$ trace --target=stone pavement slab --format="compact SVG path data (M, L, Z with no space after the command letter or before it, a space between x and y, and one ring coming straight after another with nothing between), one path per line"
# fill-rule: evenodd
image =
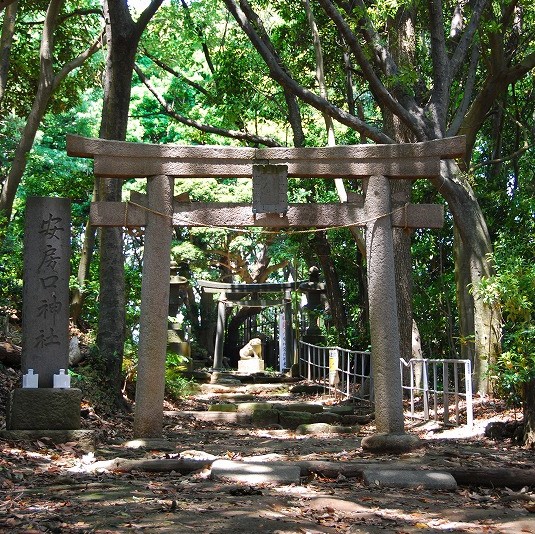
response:
M250 484L264 484L264 483L281 485L296 484L300 484L300 470L299 466L285 463L265 462L242 462L227 460L217 460L212 464L211 471L211 478L218 479L228 480Z
M164 411L164 415L170 417L193 417L198 420L207 421L245 425L251 424L251 416L245 413L212 411L171 411Z
M457 488L457 483L451 474L443 472L437 472L417 470L381 468L369 469L365 468L363 471L363 479L366 485L372 485L379 484L380 486L396 488L417 488L428 489L453 490Z

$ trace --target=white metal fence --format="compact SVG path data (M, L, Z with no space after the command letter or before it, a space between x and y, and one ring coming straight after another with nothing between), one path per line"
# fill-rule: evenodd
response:
M373 396L373 384L371 378L371 353L366 351L356 351L335 347L322 347L299 341L299 356L300 372L307 380L323 384L330 393L371 403Z
M401 374L401 388L409 399L411 417L426 421L432 418L437 421L441 419L444 424L462 424L464 418L465 424L472 427L473 421L471 368L470 360L450 359L411 359L408 363L402 358L400 362ZM371 353L366 351L354 351L337 347L323 347L299 341L299 359L300 373L309 381L322 384L330 393L355 400L373 404L374 394L371 367Z
M414 418L421 418L426 421L432 418L437 421L440 417L446 425L451 423L451 418L454 417L454 424L460 425L463 411L466 417L465 422L470 428L473 424L472 383L471 364L470 360L460 359L412 359L407 362L400 358L403 391L408 394L410 401L410 415Z

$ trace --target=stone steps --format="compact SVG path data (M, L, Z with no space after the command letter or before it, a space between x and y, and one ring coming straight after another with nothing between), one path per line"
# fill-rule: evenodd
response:
M192 417L201 421L249 426L256 428L277 428L295 431L303 434L358 433L360 424L368 423L371 419L370 415L363 416L357 413L353 405L325 406L321 399L314 402L305 402L297 395L321 395L325 393L325 388L317 384L304 384L302 379L287 376L283 374L263 373L246 374L237 372L227 372L201 373L197 372L194 377L200 384L200 394L196 396L197 401L205 402L206 409L197 411L163 412L168 417Z
M370 421L371 417L356 414L354 405L339 405L327 406L321 401L304 401L300 398L292 398L293 383L280 380L276 382L243 384L235 375L231 376L219 375L217 382L201 384L201 394L196 398L206 402L207 410L201 411L164 412L168 416L186 416L205 421L244 425L250 425L256 428L278 427L304 434L347 433L356 434L359 430L359 425ZM302 384L296 390L303 391Z

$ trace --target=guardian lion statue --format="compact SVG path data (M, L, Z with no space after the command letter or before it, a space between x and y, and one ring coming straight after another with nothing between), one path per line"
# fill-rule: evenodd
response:
M252 338L239 352L241 360L247 360L256 358L261 359L262 357L261 352L262 354L262 344L261 339L257 338Z

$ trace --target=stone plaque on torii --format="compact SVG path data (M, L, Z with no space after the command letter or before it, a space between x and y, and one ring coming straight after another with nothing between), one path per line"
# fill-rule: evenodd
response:
M377 432L387 434L403 434L404 426L399 361L400 356L392 227L413 228L440 228L443 223L443 205L397 205L391 200L390 179L434 178L440 176L440 160L461 157L465 151L465 138L458 137L411 144L359 145L316 148L239 148L235 147L154 145L68 136L67 147L69 155L93 158L95 177L127 179L147 178L147 195L133 194L128 202L96 202L91 205L90 221L94 226L145 227L145 247L142 284L138 376L134 428L137 437L158 437L162 434L167 313L170 248L173 226L262 227L270 228L364 226L366 230L370 323ZM255 210L251 204L184 202L173 197L173 178L204 178L247 177L262 180L262 166L267 166L270 177L282 175L292 178L368 178L367 199L357 198L346 203L316 204L286 204L279 198L255 199Z

